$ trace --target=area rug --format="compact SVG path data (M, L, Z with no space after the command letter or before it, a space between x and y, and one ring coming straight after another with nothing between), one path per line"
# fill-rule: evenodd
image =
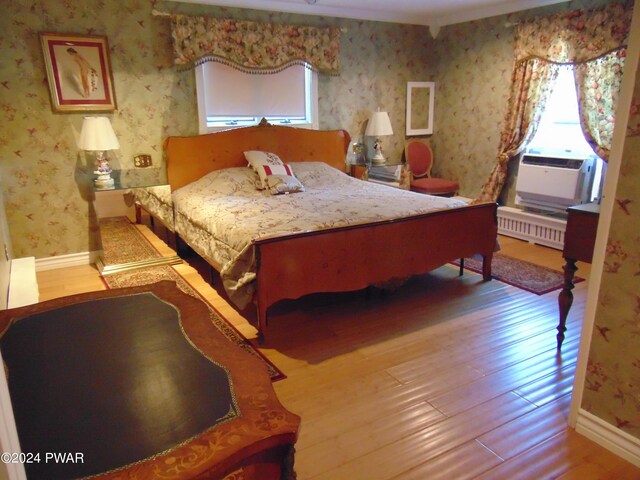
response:
M561 288L564 283L564 276L563 272L558 271L522 260L510 257L500 253L493 255L492 264L492 277L497 280L538 295L542 295ZM478 273L482 273L482 261L474 258L465 258L464 263L465 269ZM577 276L573 280L574 283L579 283L585 279ZM453 261L454 265L459 265L459 261Z
M232 342L242 349L259 358L265 363L272 381L282 380L287 377L232 325L223 318L208 301L197 292L172 266L165 265L137 269L103 276L103 280L108 288L115 288L136 286L149 284L164 280L173 280L182 291L202 301L208 306L212 323L219 330ZM108 238L108 242L103 242L103 249L116 249L108 253L110 259L114 258L128 262L161 256L136 227L125 217L115 217L101 221L102 236Z

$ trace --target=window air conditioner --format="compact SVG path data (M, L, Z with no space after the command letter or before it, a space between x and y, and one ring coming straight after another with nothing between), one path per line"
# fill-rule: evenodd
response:
M554 212L564 212L567 207L590 202L594 176L596 159L595 155L578 157L569 153L544 152L538 151L528 151L521 155L516 183L516 204L528 208L544 210Z

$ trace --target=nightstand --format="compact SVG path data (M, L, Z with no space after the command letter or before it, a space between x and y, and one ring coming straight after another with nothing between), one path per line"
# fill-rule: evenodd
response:
M378 183L406 190L409 190L410 186L410 174L407 165L402 163L388 163L381 165L371 165L368 170L367 180L371 182Z
M114 187L107 189L94 189L95 195L95 210L99 228L100 238L100 249L96 264L100 274L105 275L152 266L177 264L183 262L178 255L162 256L156 255L155 250L151 247L148 254L143 254L141 258L126 260L112 247L117 244L118 240L113 234L114 229L113 224L119 220L126 222L131 222L130 218L132 209L132 202L128 201L127 194L133 189L165 185L166 181L159 179L157 171L146 169L132 169L130 170L115 170L111 173L114 180Z
M365 163L355 163L350 165L350 171L349 173L352 177L364 180L366 180L367 171L368 167Z

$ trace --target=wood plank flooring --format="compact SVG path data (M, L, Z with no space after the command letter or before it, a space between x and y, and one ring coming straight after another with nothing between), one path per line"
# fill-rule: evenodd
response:
M393 292L370 291L344 294L322 294L279 304L271 310L269 337L262 351L284 371L288 378L273 384L284 406L303 417L296 457L296 468L299 480L482 479L640 479L640 470L566 427L588 282L579 283L574 290L575 299L562 352L556 353L557 291L540 297L496 281L482 282L480 275L467 273L460 279L456 268L447 266L413 279ZM104 287L94 268L87 266L38 273L42 299ZM255 337L254 312L236 310L187 263L176 267L214 306L249 338ZM503 252L559 270L563 262L558 251L502 237ZM164 254L172 252L143 226L142 230ZM589 265L579 264L578 276L588 277Z

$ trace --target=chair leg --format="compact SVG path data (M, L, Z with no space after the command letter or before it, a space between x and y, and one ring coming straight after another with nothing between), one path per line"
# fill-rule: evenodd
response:
M464 270L464 258L462 258L460 259L459 270L459 276L463 276Z

